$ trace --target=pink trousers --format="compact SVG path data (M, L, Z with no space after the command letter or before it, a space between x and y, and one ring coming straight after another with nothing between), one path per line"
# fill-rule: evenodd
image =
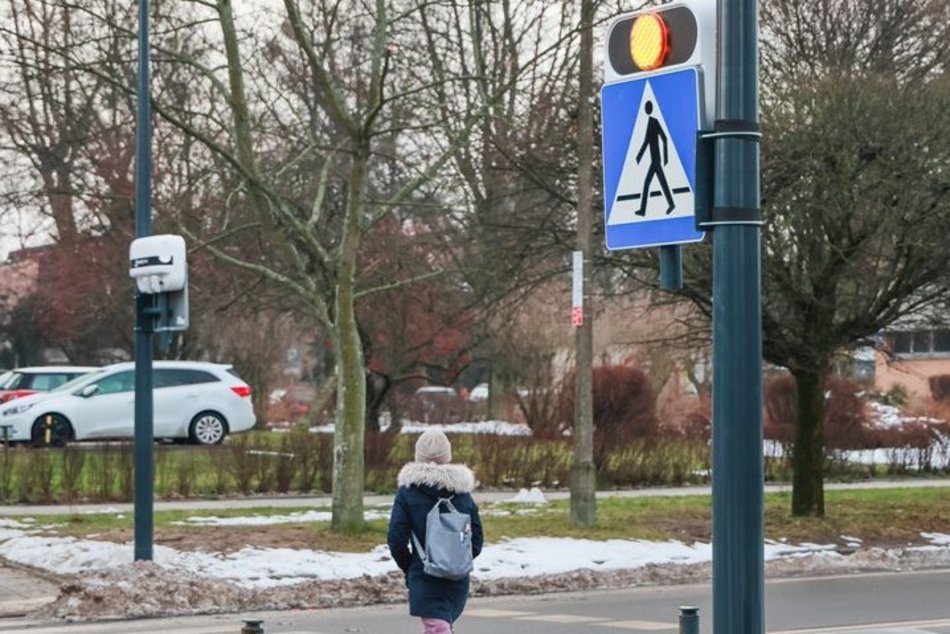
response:
M444 620L432 618L422 618L422 622L424 626L424 634L452 634L453 630L451 624Z

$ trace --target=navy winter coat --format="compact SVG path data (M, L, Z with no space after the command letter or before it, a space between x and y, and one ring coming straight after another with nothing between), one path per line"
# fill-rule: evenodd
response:
M459 512L468 513L472 519L472 537L473 555L477 557L482 549L484 537L478 510L471 493L475 485L474 475L468 467L456 464L410 463L401 468L398 478L399 488L394 500L388 532L388 545L394 561L405 574L409 593L410 614L417 617L436 618L454 623L462 613L469 593L469 578L456 581L429 576L423 572L423 565L418 555L410 550L410 532L414 531L422 546L425 547L425 528L426 516L440 497L451 497L452 503Z

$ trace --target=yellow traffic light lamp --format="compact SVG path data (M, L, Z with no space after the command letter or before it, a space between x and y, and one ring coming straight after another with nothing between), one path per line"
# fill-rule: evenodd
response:
M646 13L635 18L631 26L629 40L630 57L636 66L642 70L651 70L660 67L666 59L669 52L669 35L666 23L658 13Z

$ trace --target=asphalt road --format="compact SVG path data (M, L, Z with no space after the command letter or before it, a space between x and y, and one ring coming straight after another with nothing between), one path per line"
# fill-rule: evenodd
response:
M774 580L767 583L766 622L770 634L950 634L950 570ZM532 596L471 599L465 614L456 626L457 634L591 634L615 632L669 634L678 633L677 618L679 605L695 605L700 607L702 633L711 633L711 589L709 584ZM418 620L409 617L404 604L372 607L313 611L292 611L168 619L154 619L80 625L54 625L15 619L0 619L0 633L15 632L34 634L241 634L242 618L262 618L265 634L419 634Z

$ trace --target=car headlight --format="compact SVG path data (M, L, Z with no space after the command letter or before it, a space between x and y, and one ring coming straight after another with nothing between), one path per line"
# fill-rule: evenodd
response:
M20 414L26 412L34 406L34 403L21 403L5 409L1 412L3 416L8 416Z

